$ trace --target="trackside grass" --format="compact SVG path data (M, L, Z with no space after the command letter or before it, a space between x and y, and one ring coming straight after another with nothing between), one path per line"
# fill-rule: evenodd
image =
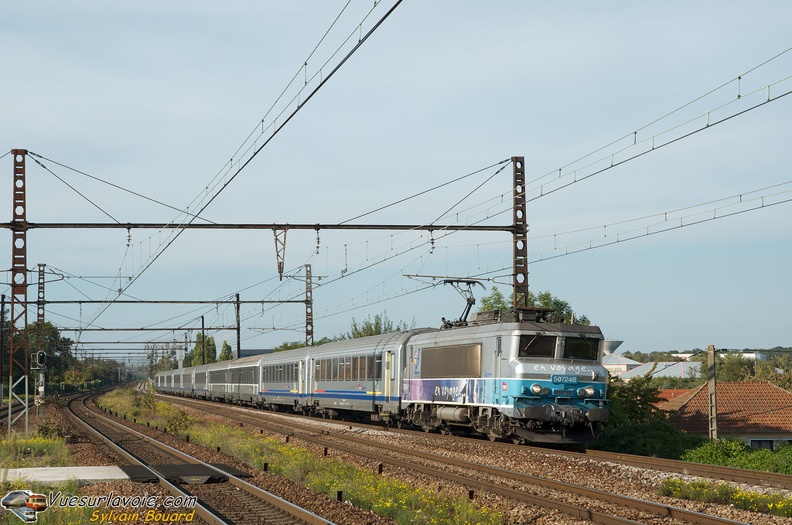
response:
M792 498L785 498L778 495L757 493L742 490L726 483L706 481L697 481L687 482L677 479L670 479L661 483L659 490L662 495L684 499L730 505L744 510L775 515L785 517L792 517Z
M0 468L24 468L50 466L68 466L72 465L68 448L62 439L51 439L38 436L25 438L13 434L11 438L0 441Z
M148 423L183 437L189 434L190 442L214 449L219 446L223 452L234 456L255 468L262 470L266 462L269 471L300 483L310 489L335 498L338 491L343 491L344 500L359 508L369 510L403 524L453 524L458 523L501 524L506 521L500 512L481 506L464 498L446 496L333 459L316 457L306 449L285 444L263 436L252 436L237 427L200 421L166 403L156 402L151 410L142 409L134 400L134 394L120 390L104 395L99 401L100 406L122 415L125 409L134 409L138 423ZM176 422L176 429L167 421Z

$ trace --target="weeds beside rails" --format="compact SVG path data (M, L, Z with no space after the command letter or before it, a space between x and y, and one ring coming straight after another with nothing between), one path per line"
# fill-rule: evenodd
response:
M100 398L100 406L129 419L136 418L138 423L147 423L182 437L189 435L190 442L212 449L220 447L221 451L237 458L257 469L263 469L265 462L269 471L301 484L312 490L335 498L338 491L342 491L344 500L353 506L372 511L381 516L393 519L401 524L448 524L459 523L500 524L506 522L502 513L476 504L466 497L460 498L448 496L345 463L336 459L315 456L306 449L282 443L272 438L251 435L237 427L201 421L167 403L157 402L147 410L139 400L145 396L115 391Z
M0 441L0 468L22 468L52 466L68 466L72 465L69 451L62 439L54 439L37 436L25 438L13 435L8 439Z
M792 498L786 498L780 495L756 493L742 490L727 483L699 480L687 482L679 479L671 479L661 482L659 488L660 494L665 496L705 502L731 505L739 509L785 517L792 517Z

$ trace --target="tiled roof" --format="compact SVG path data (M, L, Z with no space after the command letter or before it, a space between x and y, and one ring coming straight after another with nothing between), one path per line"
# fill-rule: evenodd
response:
M792 393L766 382L718 382L716 386L717 423L719 433L736 435L750 433L792 433ZM709 396L707 383L690 391L690 394L677 397L658 407L665 410L676 410L669 415L669 421L679 428L695 434L709 434Z
M700 386L695 388L682 391L675 396L667 398L666 402L657 404L658 408L668 411L675 411L684 405L701 390L702 386ZM661 397L665 391L660 391ZM706 382L703 387L707 386Z
M692 389L663 389L659 391L659 396L664 402L672 400L677 398L685 394L689 394Z

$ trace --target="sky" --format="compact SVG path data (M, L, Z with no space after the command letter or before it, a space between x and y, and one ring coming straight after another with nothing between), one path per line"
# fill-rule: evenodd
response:
M41 156L27 156L27 220L40 223L400 224L475 224L507 226L511 220L512 156L525 157L530 290L551 292L601 328L607 338L625 341L619 351L679 351L710 346L733 349L792 346L792 172L792 96L791 5L788 1L726 2L537 2L404 1L333 74L334 69L395 3L323 1L291 2L15 2L0 6L0 47L7 59L0 80L0 155L19 147ZM28 230L28 268L46 263L46 301L130 300L193 301L277 301L305 299L304 265L312 265L314 340L348 333L352 324L381 315L416 327L439 326L441 317L458 318L465 307L464 297L437 277L483 278L474 289L478 301L495 287L511 295L512 241L509 233L291 229L285 236L284 277L279 279L273 230L166 230L77 228ZM46 304L46 318L78 344L77 355L140 356L144 346L194 338L203 321L219 346L236 343L234 306L227 304L85 304ZM256 349L304 339L304 305L267 303L241 305L242 349ZM0 157L0 184L7 188L0 212L11 221L12 156ZM5 227L0 252L10 269L11 235ZM108 329L158 327L158 332Z

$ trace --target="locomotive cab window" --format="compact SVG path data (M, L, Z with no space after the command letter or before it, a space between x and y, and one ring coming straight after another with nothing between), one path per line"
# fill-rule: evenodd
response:
M540 357L553 358L555 355L556 341L556 336L547 336L536 334L522 334L520 337L518 357Z
M569 359L573 359L596 360L598 356L599 344L599 339L580 337L566 337L565 341L563 357Z

